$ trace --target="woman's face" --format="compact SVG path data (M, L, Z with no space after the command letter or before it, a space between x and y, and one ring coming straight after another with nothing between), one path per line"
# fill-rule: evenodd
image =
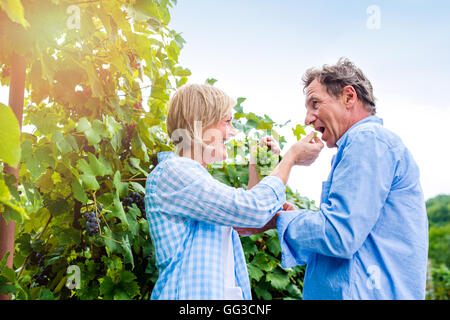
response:
M227 159L227 153L225 145L225 142L236 135L236 130L232 123L233 116L231 110L227 115L216 124L210 126L206 128L203 132L203 142L209 146L203 150L203 162L207 165L213 162L221 161Z

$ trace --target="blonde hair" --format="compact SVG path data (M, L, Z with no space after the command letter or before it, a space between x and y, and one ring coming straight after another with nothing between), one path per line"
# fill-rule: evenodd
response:
M184 130L185 134L182 139L186 137L192 141L198 141L202 138L195 135L195 125L199 123L203 129L209 126L217 123L224 118L234 105L236 104L234 100L221 90L208 84L185 84L176 91L169 104L168 113L166 123L168 135L176 146L183 140L178 139L174 133L178 129Z

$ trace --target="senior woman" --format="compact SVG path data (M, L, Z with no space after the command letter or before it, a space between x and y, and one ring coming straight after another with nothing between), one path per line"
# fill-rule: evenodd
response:
M309 165L315 160L323 147L322 143L311 135L293 145L286 154L270 176L264 178L249 190L227 186L213 178L206 169L207 164L226 159L227 153L224 143L237 133L232 124L232 109L236 102L222 91L210 85L191 84L180 87L176 92L170 102L167 119L167 131L177 148L176 152L162 152L158 154L158 164L147 178L145 201L150 233L156 252L156 265L159 271L159 276L150 299L172 300L205 299L247 300L252 298L245 258L238 234L233 228L258 228L268 225L274 226L277 214L285 203L285 188L292 165ZM255 174L256 170L251 170L249 174ZM249 179L255 181L254 177Z

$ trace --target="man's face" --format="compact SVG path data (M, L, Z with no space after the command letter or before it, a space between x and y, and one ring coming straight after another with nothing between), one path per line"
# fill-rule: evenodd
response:
M307 112L305 120L305 125L313 125L315 130L322 133L322 140L326 142L328 148L337 147L336 143L339 139L348 129L348 125L346 109L340 98L336 98L328 93L325 87L316 79L307 87L306 96L306 106Z

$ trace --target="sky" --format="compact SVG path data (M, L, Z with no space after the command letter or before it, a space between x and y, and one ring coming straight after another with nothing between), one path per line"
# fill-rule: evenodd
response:
M446 0L410 0L382 1L348 0L344 1L326 0L307 1L297 0L180 0L172 10L170 28L182 33L186 43L180 54L179 61L182 66L191 69L190 83L203 83L208 77L219 80L215 85L233 97L245 97L244 110L262 115L267 114L277 123L292 122L281 133L289 139L282 153L296 140L289 129L297 124L303 124L306 113L301 81L302 76L308 68L334 63L341 57L347 57L362 69L373 85L377 104L377 115L383 119L385 127L398 134L410 150L419 166L421 174L421 182L426 200L441 193L450 194L450 151L448 129L450 125L450 101L447 96L450 91L450 2ZM316 162L308 167L294 167L288 184L303 196L319 202L322 182L327 179L332 156L336 153L336 149L324 148ZM0 88L0 102L7 104L7 88Z
M314 1L288 0L279 1L271 0L179 0L177 5L171 10L171 28L181 33L186 42L179 59L181 65L191 70L190 83L203 83L208 77L219 80L215 85L233 97L245 97L244 110L262 115L266 113L279 124L291 120L292 125L303 124L306 113L301 81L302 76L307 69L337 62L340 57L347 57L362 69L373 85L377 104L377 116L383 119L385 127L399 135L419 165L423 190L426 199L443 193L450 194L450 150L448 128L450 124L450 103L448 96L450 89L450 1L380 1L349 0L345 1L323 0ZM294 167L288 184L302 195L319 202L322 182L329 176L331 158L337 151L325 147L317 161L309 167ZM289 139L284 151L295 141L289 127L283 132Z

